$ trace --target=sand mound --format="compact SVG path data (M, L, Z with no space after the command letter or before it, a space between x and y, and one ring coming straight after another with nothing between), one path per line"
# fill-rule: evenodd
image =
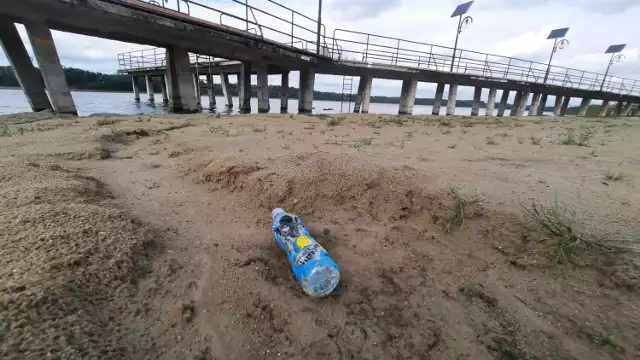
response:
M320 210L343 209L356 215L379 221L404 219L440 205L439 196L429 192L426 187L431 183L430 179L413 168L393 166L385 167L355 159L347 155L331 155L323 153L307 153L279 158L268 164L231 164L233 160L206 163L195 172L195 181L201 183L211 183L221 188L247 192L265 208L282 207L300 214L308 214Z
M0 319L4 342L0 350L0 357L13 359L35 358L126 358L128 350L126 332L121 329L123 315L132 315L129 301L136 290L134 285L138 277L146 272L148 254L156 246L143 226L123 211L109 207L105 202L110 196L102 183L96 179L75 174L56 166L50 167L33 163L20 164L6 162L1 166L11 168L11 174L2 176L3 188L0 193L0 277L4 280L0 290Z

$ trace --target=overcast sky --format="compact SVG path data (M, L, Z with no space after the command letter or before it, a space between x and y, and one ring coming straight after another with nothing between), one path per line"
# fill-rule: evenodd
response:
M549 30L560 27L571 27L567 37L570 41L570 46L555 55L553 64L603 73L610 59L602 53L611 44L628 43L624 53L627 59L612 66L611 75L640 79L640 41L637 36L639 30L640 0L476 0L469 13L475 21L460 36L459 48L546 62L553 44L547 37ZM331 36L335 28L371 33L453 47L457 20L449 17L460 0L324 0L323 22L327 27L327 36ZM114 74L118 69L117 54L145 47L138 44L130 44L66 33L54 32L54 36L63 65ZM282 4L287 5L313 18L317 17L317 0L278 0ZM372 95L399 95L401 81L374 80ZM316 79L316 91L341 91L342 77L318 75ZM229 0L199 0L212 6L244 16L243 8ZM263 0L249 0L250 4L289 19L291 14ZM219 14L191 6L192 14L215 22L219 22ZM418 97L433 97L435 84L421 83L418 88ZM256 13L259 23L272 25L288 33L289 25L273 22L260 13ZM460 88L458 99L471 99L472 89ZM8 64L6 57L0 52L0 65ZM278 84L280 78L272 76L269 83ZM291 84L297 84L297 73L291 78ZM171 7L175 8L175 0L171 0ZM300 23L312 27L311 22ZM304 38L314 38L311 33Z

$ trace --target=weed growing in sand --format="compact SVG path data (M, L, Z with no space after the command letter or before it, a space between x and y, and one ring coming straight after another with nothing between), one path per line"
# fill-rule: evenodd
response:
M453 120L447 119L443 119L439 121L440 126L451 128L455 127L455 124L451 121Z
M501 133L497 135L504 138L512 136L510 133L505 132Z
M280 144L279 146L284 150L289 150L290 148L288 144Z
M464 120L460 122L460 126L463 128L469 128L473 127L473 122L469 120Z
M485 142L488 145L498 145L499 143L492 137L486 137Z
M542 140L540 137L532 136L529 138L532 145L540 145Z
M448 127L446 128L442 131L440 132L445 135L452 134L451 128Z
M262 126L254 125L252 129L253 132L256 133L265 133L267 129L267 127L266 125Z
M359 143L363 146L368 146L372 144L373 137L363 137L359 139Z
M334 118L332 117L327 119L327 126L331 127L340 125L346 118L347 117L341 116Z
M594 157L598 157L597 152L596 154L597 149L593 149L590 153L591 156Z
M214 125L207 128L212 134L221 134L225 136L229 136L229 130L220 125Z
M460 130L462 134L467 134L469 131L469 129L464 127L463 126Z
M393 117L395 118L389 118L385 120L390 123L395 124L398 126L402 126L404 125L404 121L402 118L398 117Z
M613 345L613 337L615 334L615 330L611 329L604 329L594 336L594 343L599 346Z
M450 233L459 229L461 229L464 222L465 215L465 211L467 207L477 203L481 200L476 196L469 198L462 196L456 188L452 187L450 189L450 193L453 197L455 202L453 212L449 217L445 218L443 222L444 230L446 233Z
M609 170L607 170L603 175L605 180L612 181L619 181L624 179L625 177L623 173L614 173Z
M2 126L2 128L0 132L0 137L10 137L11 135L11 133L7 124L5 123L3 123Z
M405 138L409 139L413 137L414 131L408 131L404 133Z
M451 144L447 146L449 147L447 148L454 149L457 147L457 144Z
M574 129L570 129L564 134L563 134L558 144L572 146L577 146L590 147L590 141L592 137L593 133L590 129L585 130L577 136L575 134Z
M429 161L429 157L428 159L427 157L423 155L420 155L416 158L420 161L424 162Z
M119 122L119 120L115 119L111 119L108 117L104 117L104 119L101 119L97 120L96 125L96 126L100 127L109 125L113 125Z

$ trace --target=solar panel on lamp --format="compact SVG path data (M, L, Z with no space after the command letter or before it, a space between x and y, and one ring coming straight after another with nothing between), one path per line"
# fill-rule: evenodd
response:
M626 44L620 44L618 45L612 45L606 50L605 54L619 53L619 52L623 51L626 46Z
M547 39L551 39L564 38L569 30L569 28L560 28L551 31Z
M474 1L472 1L458 5L456 9L454 11L451 16L452 18L458 16L460 16L466 14L469 10Z

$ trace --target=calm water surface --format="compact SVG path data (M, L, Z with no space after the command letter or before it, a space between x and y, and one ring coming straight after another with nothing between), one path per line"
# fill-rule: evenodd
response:
M161 100L156 104L151 104L147 102L146 94L141 94L141 102L135 103L132 93L92 92L82 91L73 91L72 93L79 115L84 116L96 113L114 113L131 115L140 114L167 114L167 109L163 107ZM0 89L0 115L32 111L24 94L20 89ZM336 101L314 101L314 113L337 113L349 111L349 106L345 101L341 112L341 103ZM369 113L397 115L398 104L371 103ZM432 106L415 105L413 115L424 115L431 114ZM280 105L280 99L270 99L271 113L279 113ZM292 99L289 102L289 113L297 113L298 101ZM456 115L470 115L472 109L459 107L456 110ZM257 99L253 98L251 102L252 113L257 113ZM209 103L207 96L203 96L201 100L204 109L208 109ZM223 97L215 97L219 110L224 102ZM235 113L238 107L238 97L233 98ZM161 99L161 94L156 94L155 99ZM480 109L480 115L484 115L485 109ZM441 112L444 113L446 107L442 106ZM353 109L353 102L350 107Z

